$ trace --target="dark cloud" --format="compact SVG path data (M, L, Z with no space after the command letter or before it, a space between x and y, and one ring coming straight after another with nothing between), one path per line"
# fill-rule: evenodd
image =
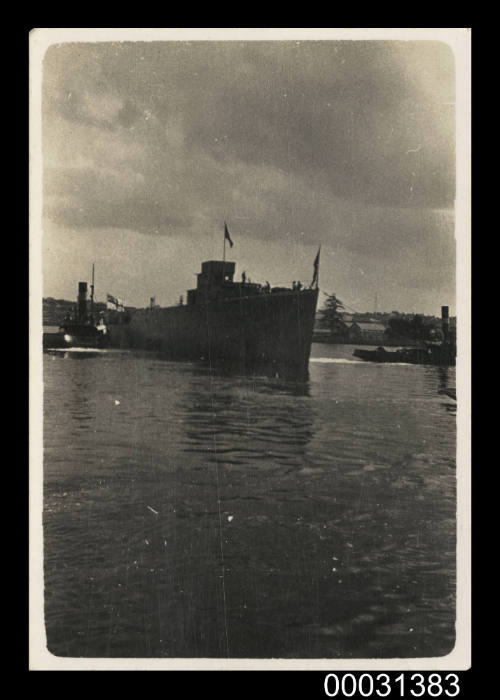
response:
M334 194L370 202L406 206L450 206L454 198L454 117L453 56L446 45L433 42L260 42L245 44L229 42L172 43L97 45L78 49L86 68L79 93L69 67L65 74L57 106L66 118L79 119L84 123L96 123L97 118L81 107L82 96L91 86L98 94L102 89L123 99L123 105L112 118L100 118L106 128L136 124L142 113L136 102L141 102L162 125L173 119L181 120L187 147L195 143L222 161L234 159L299 172L313 168L326 181ZM71 46L59 50L71 53Z
M455 137L454 58L449 48L440 42L386 41L232 42L123 42L64 44L51 47L45 55L43 96L44 220L82 231L120 228L143 235L182 235L197 241L208 230L216 229L225 218L234 222L242 238L326 246L360 258L370 250L380 270L406 253L420 264L429 259L429 276L438 276L446 258L454 261Z

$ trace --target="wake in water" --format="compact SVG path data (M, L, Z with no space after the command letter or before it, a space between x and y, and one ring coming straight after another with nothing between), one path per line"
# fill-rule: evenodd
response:
M325 364L336 363L334 364L349 365L362 365L367 364L361 360L348 360L343 357L311 357L308 362L321 362Z
M102 354L121 354L127 351L117 348L100 348L78 347L69 347L67 348L45 348L45 352L50 354L54 354L63 355L69 353L88 353L93 355Z
M313 357L315 358L310 358L310 362L323 363L328 363L351 364L367 364L360 360L352 360L344 358L340 358L318 357Z
M393 362L389 363L375 362L369 362L361 360L352 360L344 358L314 357L310 358L310 362L329 364L329 363L342 364L358 364L366 366L412 366L414 363Z

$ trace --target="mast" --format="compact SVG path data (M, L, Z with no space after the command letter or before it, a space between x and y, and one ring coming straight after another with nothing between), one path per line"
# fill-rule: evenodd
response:
M223 260L222 271L223 283L225 279L224 273L225 263L225 261L226 238L229 241L231 249L233 247L233 243L230 237L226 221L224 221L224 229L223 250Z
M226 239L226 222L224 222L224 226L223 247L223 256L222 277L222 283L224 283L225 263L225 259Z
M93 263L92 268L92 281L91 285L90 304L90 311L92 317L93 315L94 295L94 271L95 263Z

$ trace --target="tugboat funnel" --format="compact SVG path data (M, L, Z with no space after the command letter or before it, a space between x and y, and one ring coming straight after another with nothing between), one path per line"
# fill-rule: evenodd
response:
M445 343L449 342L449 306L441 306L441 315L442 325L443 339Z
M87 313L87 282L78 282L78 319L81 321L85 320Z

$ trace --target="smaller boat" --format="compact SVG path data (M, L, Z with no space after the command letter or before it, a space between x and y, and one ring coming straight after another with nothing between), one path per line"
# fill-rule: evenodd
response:
M389 363L419 363L419 354L420 352L418 348L403 348L391 351L386 350L384 347L380 346L374 350L362 349L355 349L353 353L354 356L366 361Z
M87 299L87 282L79 282L77 303L74 313L66 316L59 328L57 347L96 348L106 347L109 343L109 338L103 318L95 313L94 304L94 264L92 270L92 280L90 298L90 303Z
M361 349L355 349L352 355L366 361L385 363L404 363L443 366L456 366L456 341L450 333L449 318L449 306L441 306L441 317L443 341L427 341L421 342L415 347L404 347L389 351L380 345L375 350Z
M96 322L91 318L84 321L70 317L63 322L60 329L64 343L63 347L94 348L102 348L108 345L107 329L104 323L99 320Z
M420 347L407 347L389 351L382 347L378 347L374 350L360 349L355 349L353 355L363 360L382 363L403 363L448 366L454 366L456 353L453 347L444 343L430 343L430 342Z

